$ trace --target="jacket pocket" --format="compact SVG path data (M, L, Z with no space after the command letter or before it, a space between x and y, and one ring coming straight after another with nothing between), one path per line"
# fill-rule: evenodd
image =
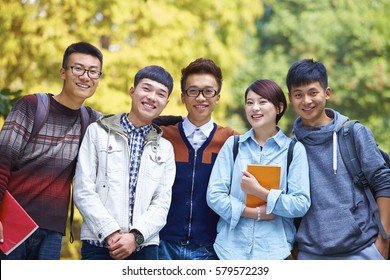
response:
M126 156L127 155L123 154L128 152L124 149L122 144L117 142L113 141L107 144L107 141L101 140L99 147L99 169L101 169L105 172L109 173L118 172L122 172L127 166L125 160Z
M297 241L302 243L303 246L311 247L314 245L318 250L317 254L331 255L343 252L347 252L356 246L355 242L362 233L362 231L348 208L337 208L314 211L305 219L302 220L297 236Z

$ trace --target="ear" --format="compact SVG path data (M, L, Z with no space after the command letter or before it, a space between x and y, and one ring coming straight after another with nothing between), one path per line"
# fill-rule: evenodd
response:
M61 68L60 71L60 78L61 80L65 80L66 78L66 70L63 68Z
M185 95L183 92L181 95L181 101L184 105L185 103Z
M325 96L326 100L329 100L330 98L331 92L332 94L332 89L329 87L327 87L325 91Z
M218 94L216 99L215 104L218 104L220 99L221 94Z
M133 87L132 86L129 90L130 97L132 98L133 95L135 91L135 88Z
M284 110L284 106L282 102L281 103L280 101L279 106L277 109L277 114L279 114Z

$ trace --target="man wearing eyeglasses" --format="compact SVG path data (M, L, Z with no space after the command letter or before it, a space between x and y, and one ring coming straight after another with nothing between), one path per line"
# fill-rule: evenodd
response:
M221 97L222 76L221 69L210 59L199 58L189 64L186 68L182 69L181 88L181 99L188 112L184 120L175 125L163 126L163 136L173 144L176 164L176 176L172 191L172 200L166 224L160 233L159 259L188 260L209 260L218 259L213 247L216 234L216 227L218 220L218 215L209 208L206 202L206 191L212 167L219 151L227 138L236 133L232 129L223 127L213 122L212 114Z
M3 199L4 192L8 190L38 225L39 229L32 234L29 238L8 255L0 253L0 259L60 259L62 237L65 233L66 223L70 198L70 190L76 164L76 160L81 139L82 132L81 117L81 107L86 99L93 95L99 83L102 72L103 56L99 49L86 42L79 42L69 46L65 51L60 76L63 81L63 88L58 95L48 94L48 112L46 120L41 128L33 138L31 134L37 109L37 95L26 95L16 103L5 121L0 134L0 200ZM99 118L100 114L89 107L85 107L89 118L89 122L93 122ZM0 220L0 243L7 239L7 231L3 234Z

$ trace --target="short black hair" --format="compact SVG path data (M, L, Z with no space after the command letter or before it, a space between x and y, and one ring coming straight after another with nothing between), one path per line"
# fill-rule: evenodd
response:
M324 90L328 87L328 78L327 71L325 67L321 62L317 62L312 59L303 59L293 64L288 71L286 79L286 84L290 93L293 86L297 86L306 85L313 82L319 82Z
M164 85L168 88L168 96L170 95L173 89L173 79L170 73L160 66L154 65L150 65L152 66L147 66L138 71L135 76L134 81L134 87L136 87L141 80L145 78L155 81Z
M208 74L213 75L218 85L218 90L217 88L218 93L220 93L222 86L222 72L219 66L217 66L213 60L205 58L199 58L192 62L186 67L181 70L182 74L181 81L181 92L184 93L186 89L185 90L185 86L188 76L189 76L193 74Z
M62 65L63 69L67 66L68 60L71 54L75 53L79 53L86 54L94 56L98 58L101 64L101 70L103 66L103 55L99 49L91 44L86 42L78 42L68 46L64 53Z

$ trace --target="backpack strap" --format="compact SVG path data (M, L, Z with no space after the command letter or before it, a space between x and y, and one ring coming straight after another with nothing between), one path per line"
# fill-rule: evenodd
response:
M85 134L87 127L90 123L90 116L85 106L81 106L80 108L81 128L80 140L79 149L81 145L81 142ZM70 231L70 235L69 239L70 243L74 242L73 226L74 214L74 206L73 195L72 195L70 200L71 205L70 206L69 223Z
M39 131L40 131L47 119L49 111L49 101L50 99L47 93L37 93L33 95L35 95L37 99L37 105L33 126L28 142L36 136Z
M80 108L81 126L81 134L80 143L83 138L85 134L87 127L90 123L90 116L85 106L81 106Z
M231 173L231 179L230 184L231 184L233 173L234 167L234 163L236 159L238 153L239 143L239 135L234 135L233 150L233 167ZM228 195L230 195L231 187L230 185L228 192Z
M237 157L239 144L238 142L239 140L239 135L234 135L233 153L233 161L235 161L236 157Z
M351 121L347 121L341 130L338 134L338 143L340 147L340 153L344 163L348 171L352 178L355 185L362 187L364 191L369 202L370 208L373 214L373 218L383 238L387 240L387 235L385 230L380 220L379 212L377 204L375 199L370 188L369 183L361 169L360 161L357 156L353 130L354 124L359 121L353 120Z
M289 146L287 157L287 175L288 177L289 169L289 168L291 164L293 157L293 152L295 145L297 141L295 137L292 137ZM288 190L288 183L287 185L286 194Z

